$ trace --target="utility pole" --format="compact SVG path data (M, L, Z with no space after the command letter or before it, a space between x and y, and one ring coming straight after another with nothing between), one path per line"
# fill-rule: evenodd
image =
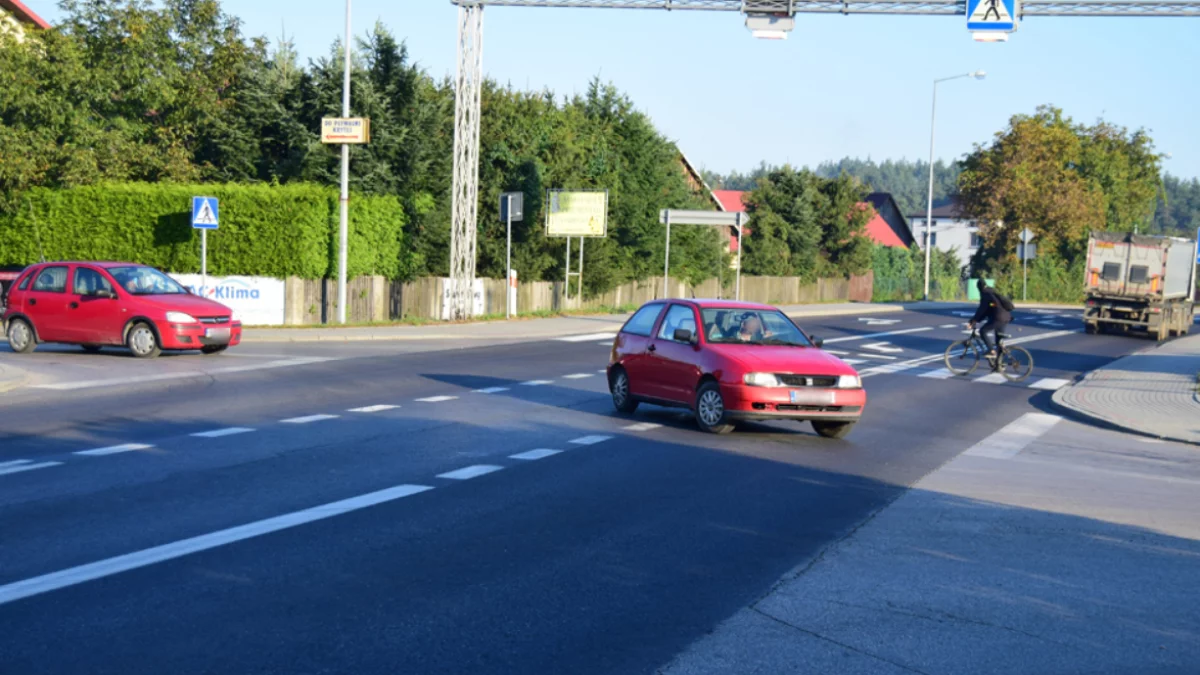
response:
M348 144L343 143L341 147L341 179L339 205L340 209L338 275L338 319L341 324L347 323L348 211L349 194L348 190L349 174L349 159L350 149ZM351 59L351 0L346 0L345 13L344 68L342 117L347 119L350 115Z

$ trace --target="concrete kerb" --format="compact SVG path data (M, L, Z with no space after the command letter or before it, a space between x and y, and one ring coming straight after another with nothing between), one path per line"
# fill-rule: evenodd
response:
M358 342L439 340L492 340L497 339L525 341L564 337L581 333L580 327L544 330L535 329L538 324L556 319L532 319L511 322L495 321L441 325L439 333L423 333L420 326L382 326L374 328L326 326L320 327L284 327L265 329L246 328L242 339L242 343L277 343ZM792 317L801 317L863 315L902 312L906 308L901 305L875 305L865 304L860 307L831 307L819 305L785 306L780 308ZM497 325L530 328L512 336L481 335L477 332L480 327ZM614 331L628 315L596 315L564 318L600 318L611 316ZM270 331L275 334L256 335L257 330ZM357 330L358 334L350 333Z

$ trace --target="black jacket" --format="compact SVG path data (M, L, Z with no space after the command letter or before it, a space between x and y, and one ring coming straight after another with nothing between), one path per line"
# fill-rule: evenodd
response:
M1012 321L1012 314L1007 310L1004 307L996 296L996 292L990 288L981 292L980 296L980 304L972 320L975 324L985 319L1000 324L1006 324Z

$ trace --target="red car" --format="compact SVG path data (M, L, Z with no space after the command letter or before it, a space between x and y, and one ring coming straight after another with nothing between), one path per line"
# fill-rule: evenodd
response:
M608 378L614 405L621 413L632 413L640 403L690 408L701 428L714 434L731 432L736 422L746 420L787 420L810 421L819 435L841 439L861 417L867 399L860 376L851 366L821 349L822 340L810 338L779 310L766 305L716 300L662 300L645 304L627 321L616 338L608 368Z
M38 264L27 268L9 289L2 320L11 348L18 353L31 353L39 343L61 343L81 345L86 351L98 351L105 346L127 346L136 357L155 358L164 350L199 350L206 354L218 353L241 341L241 322L233 320L231 310L224 305L192 294L177 282L154 268L130 263L102 262L56 262Z

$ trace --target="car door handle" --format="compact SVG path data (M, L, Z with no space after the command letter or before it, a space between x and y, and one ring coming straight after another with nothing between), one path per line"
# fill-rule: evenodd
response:
M80 307L79 306L78 302L74 302L74 301L69 304L70 309L77 309Z
M657 347L653 344L651 344L647 349L648 352L655 352Z
M29 304L32 305L36 305L37 303L36 299L35 298L31 298L29 301Z

